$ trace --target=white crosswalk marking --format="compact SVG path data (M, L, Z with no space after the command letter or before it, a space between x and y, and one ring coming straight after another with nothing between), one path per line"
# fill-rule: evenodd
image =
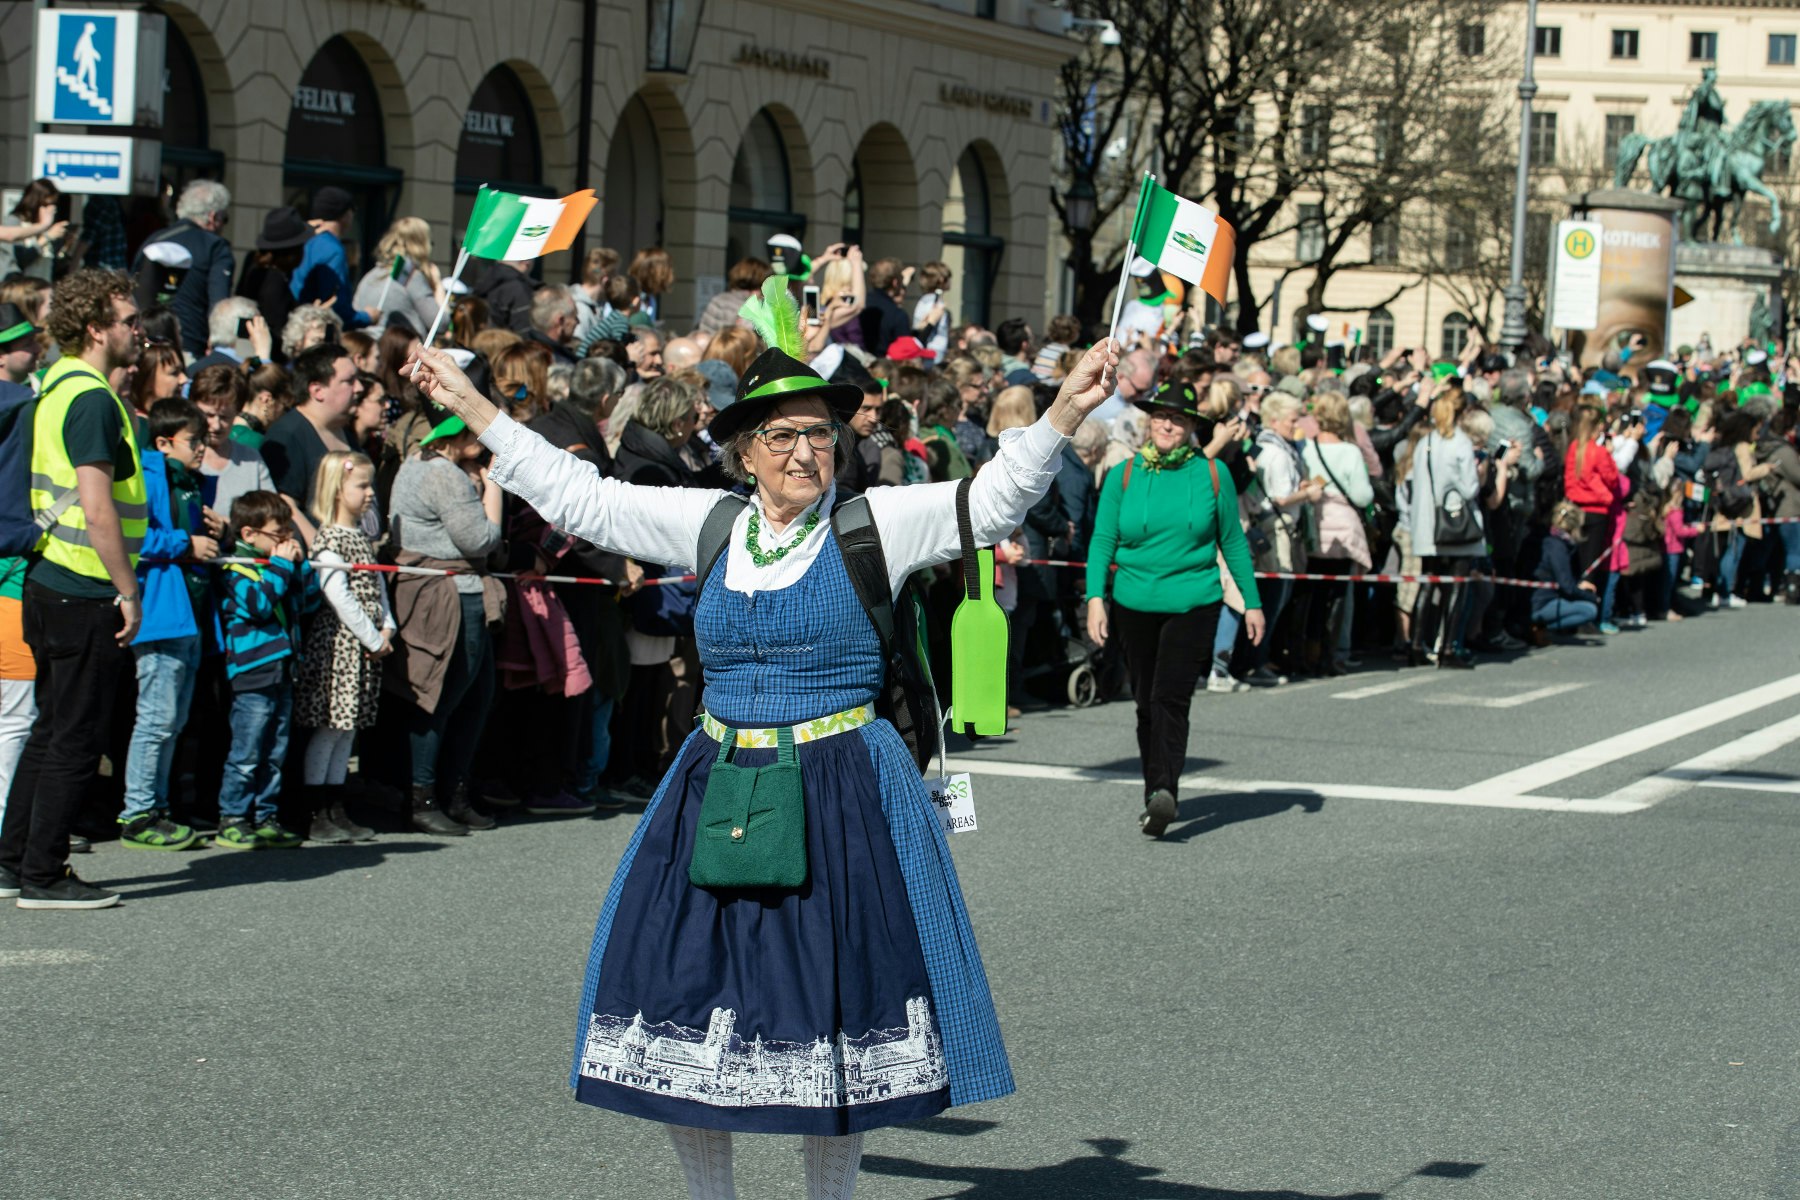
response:
M1332 694L1332 700L1358 700L1391 693L1436 681L1439 677L1431 673L1416 673L1406 674L1385 682L1355 688Z
M1421 703L1497 709L1515 708L1543 699L1567 693L1588 686L1584 681L1551 685L1511 695L1471 695L1459 693L1437 694L1421 698Z
M1715 748L1665 770L1610 793L1606 799L1648 806L1674 795L1700 787L1716 786L1714 778L1735 768L1746 765L1780 749L1800 738L1800 715L1769 726Z

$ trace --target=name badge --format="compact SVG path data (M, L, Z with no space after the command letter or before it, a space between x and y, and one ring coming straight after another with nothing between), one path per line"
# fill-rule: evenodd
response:
M972 794L971 776L966 772L948 776L942 776L928 784L928 791L942 828L946 834L974 831L978 828Z

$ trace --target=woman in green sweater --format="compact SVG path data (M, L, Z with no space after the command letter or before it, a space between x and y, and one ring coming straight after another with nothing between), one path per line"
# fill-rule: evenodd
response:
M1198 679L1209 663L1223 594L1219 564L1222 557L1245 601L1245 629L1254 645L1264 637L1264 621L1249 548L1238 518L1238 496L1229 474L1193 446L1198 399L1191 385L1167 381L1139 404L1149 412L1149 438L1141 451L1106 474L1087 561L1088 629L1092 641L1103 645L1111 632L1104 600L1112 567L1113 615L1124 643L1135 705L1146 797L1139 825L1146 835L1159 838L1176 815L1178 782L1186 759L1190 704Z

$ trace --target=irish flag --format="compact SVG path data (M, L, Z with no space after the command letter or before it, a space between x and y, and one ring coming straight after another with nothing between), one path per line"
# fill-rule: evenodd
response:
M1235 230L1215 213L1160 186L1151 176L1144 177L1132 236L1138 253L1161 268L1196 285L1222 305L1231 275L1235 248Z
M463 245L469 255L498 260L528 260L570 247L597 200L593 189L587 189L559 198L520 196L483 187L478 191Z

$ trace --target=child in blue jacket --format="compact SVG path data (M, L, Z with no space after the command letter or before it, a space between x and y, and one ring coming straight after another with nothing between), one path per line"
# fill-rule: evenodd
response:
M193 828L169 819L169 781L176 740L187 719L202 651L201 627L211 623L208 574L198 566L219 555L200 498L199 466L204 455L208 422L195 404L181 397L157 401L149 411L149 430L155 449L141 453L149 522L137 571L143 603L143 622L132 644L137 678L136 718L129 746L120 839L123 848L176 851L188 849L199 840Z
M232 557L266 559L266 565L227 564L219 569L220 607L227 675L233 694L230 721L232 739L219 799L221 827L214 844L228 850L296 847L304 839L280 826L276 818L276 802L281 786L281 764L287 753L302 618L319 606L320 588L303 546L295 537L289 507L279 494L256 489L234 499L227 528L238 538Z

